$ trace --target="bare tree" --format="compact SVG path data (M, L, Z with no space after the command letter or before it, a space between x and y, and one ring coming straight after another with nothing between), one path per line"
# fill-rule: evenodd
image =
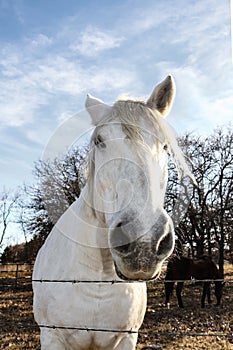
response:
M211 218L214 236L218 244L219 252L219 267L221 272L223 273L224 256L224 249L226 248L226 244L232 233L232 225L233 221L232 219L233 197L233 135L231 129L228 128L227 132L223 132L223 129L218 129L211 139L212 149L215 155L216 173L214 179L214 183L212 195L212 208L213 214Z
M230 235L232 224L232 218L231 214L233 200L232 199L232 132L230 126L223 128L217 129L213 134L205 138L200 138L190 135L186 135L181 139L181 143L187 156L192 160L194 175L198 183L198 187L193 187L193 191L188 209L184 218L179 224L177 231L177 235L181 244L189 246L193 255L199 255L206 254L211 255L217 252L220 271L223 273L223 268L224 252L227 242L230 242ZM174 197L174 189L177 185L177 180L173 175L172 179L173 183L169 190Z
M3 241L7 232L7 228L10 222L13 222L13 211L15 210L19 197L19 193L18 191L14 192L9 190L3 189L1 193L0 194L0 223L1 227L0 238L0 248L2 247Z
M23 234L24 238L25 241L23 245L24 247L24 261L28 262L29 260L29 255L28 242L29 238L28 237L28 232L29 234L27 227L28 223L28 219L29 209L28 210L29 199L27 195L27 187L25 184L21 189L19 198L17 202L16 211L14 219L14 223L18 225L19 225L20 229Z
M32 233L46 238L55 223L68 207L79 197L81 189L85 183L84 169L86 160L87 149L74 148L64 158L51 161L40 161L36 163L34 173L36 177L37 181L36 185L31 187L27 187L26 191L30 199L28 206L28 218L27 229Z

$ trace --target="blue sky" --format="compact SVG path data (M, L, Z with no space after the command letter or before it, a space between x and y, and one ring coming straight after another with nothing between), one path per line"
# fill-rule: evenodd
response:
M23 183L33 182L32 170L34 162L43 156L44 151L54 135L67 139L63 147L71 146L77 131L77 138L86 130L90 129L90 119L81 112L88 92L112 104L120 95L126 93L134 97L148 97L155 85L169 74L173 75L176 82L177 92L173 109L168 119L179 135L189 130L201 135L209 134L216 126L226 124L232 119L233 103L233 82L231 49L230 0L173 0L156 1L152 0L85 1L71 0L0 0L0 134L0 169L1 177L0 187L12 188ZM77 115L74 129L71 121L73 115Z

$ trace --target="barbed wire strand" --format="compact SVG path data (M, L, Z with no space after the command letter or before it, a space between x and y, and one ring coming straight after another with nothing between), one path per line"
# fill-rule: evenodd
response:
M193 332L189 332L165 331L156 331L150 330L146 331L142 330L126 330L98 328L82 327L74 327L76 326L71 327L51 325L35 324L30 324L16 323L19 328L46 328L54 330L58 329L65 330L73 330L91 332L117 333L132 334L145 335L168 336L191 337L219 337L224 338L233 339L233 334L219 333L211 333ZM1 322L0 325L6 327L6 323L2 324ZM8 324L12 326L12 323Z
M179 280L145 280L147 281L141 280L78 280L74 279L68 280L70 279L65 280L53 279L32 279L32 282L45 283L70 283L74 284L85 283L85 284L92 283L96 284L100 283L107 284L118 284L125 283L123 284L133 283L152 282L156 284L172 283L179 282L189 282L193 283L206 282L228 282L232 283L233 279L199 279L191 278L193 279Z

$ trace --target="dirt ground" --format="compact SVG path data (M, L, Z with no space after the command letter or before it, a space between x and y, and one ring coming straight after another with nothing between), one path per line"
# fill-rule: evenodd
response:
M213 304L207 305L205 309L201 309L200 304L201 286L189 283L184 287L183 293L184 309L178 309L175 295L173 295L169 309L164 307L164 288L162 283L152 282L148 283L148 306L145 318L139 334L137 350L141 350L145 346L153 345L155 350L155 348L165 350L178 350L182 349L199 350L203 349L220 350L233 350L233 266L228 265L225 269L225 278L227 282L224 291L222 304L219 308ZM20 290L20 285L18 291L0 291L0 350L7 350L40 349L39 342L39 331L33 320L32 307L32 294L31 290ZM190 336L195 332L197 336ZM203 336L203 334L210 334L210 336ZM212 299L215 302L213 294Z

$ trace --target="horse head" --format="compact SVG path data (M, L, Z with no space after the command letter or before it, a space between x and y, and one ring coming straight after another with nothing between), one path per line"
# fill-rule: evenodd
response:
M91 140L89 163L90 172L89 177L89 190L91 194L91 205L97 218L107 229L107 245L110 249L117 273L123 279L145 280L157 277L160 272L163 261L172 253L174 246L174 231L171 219L163 208L167 179L167 149L169 141L165 131L167 127L164 120L171 107L175 91L174 81L170 75L156 87L147 102L136 101L132 100L118 101L112 106L107 105L102 101L91 96L87 95L86 106L95 127ZM182 158L181 152L177 158Z

